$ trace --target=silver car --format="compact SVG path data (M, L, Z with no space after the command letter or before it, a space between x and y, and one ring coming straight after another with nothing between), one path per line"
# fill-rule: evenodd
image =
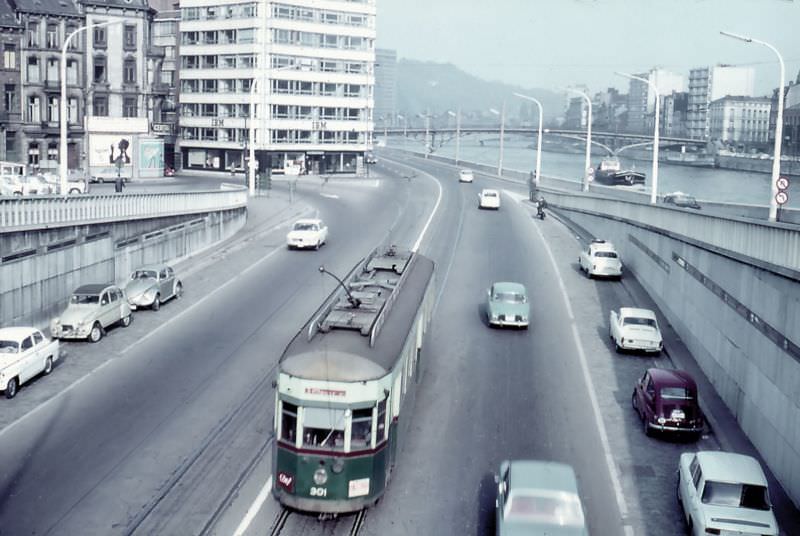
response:
M50 328L52 337L58 339L88 339L92 342L98 342L105 333L106 328L118 323L125 327L129 326L132 320L131 310L122 290L112 284L89 284L80 287L73 292L66 310L62 314L51 321Z
M167 265L150 265L140 267L132 272L128 283L125 289L130 307L134 310L140 308L147 307L157 311L162 303L172 298L181 298L183 291L182 282L176 277L173 269Z

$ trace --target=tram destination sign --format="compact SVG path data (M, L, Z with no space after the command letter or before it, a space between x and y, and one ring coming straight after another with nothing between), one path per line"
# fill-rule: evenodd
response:
M342 390L332 389L312 387L305 387L304 393L309 395L328 396L339 397L343 397L347 395L347 390Z

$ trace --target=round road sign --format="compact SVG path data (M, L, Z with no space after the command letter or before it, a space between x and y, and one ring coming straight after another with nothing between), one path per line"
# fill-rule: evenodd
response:
M781 191L776 194L775 198L777 203L781 205L785 204L788 200L788 195L785 191Z
M786 190L789 186L789 180L786 176L782 176L777 179L776 184L778 189L781 190Z

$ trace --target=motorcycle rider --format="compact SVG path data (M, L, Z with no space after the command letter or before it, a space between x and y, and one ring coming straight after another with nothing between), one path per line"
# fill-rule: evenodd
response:
M536 204L537 211L537 215L540 219L544 219L544 209L547 208L547 204L546 200L542 197L538 197Z

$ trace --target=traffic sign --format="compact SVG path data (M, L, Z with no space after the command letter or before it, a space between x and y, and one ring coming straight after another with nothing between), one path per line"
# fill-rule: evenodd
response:
M784 205L788 200L788 193L784 191L780 191L776 194L775 198L776 202L780 205Z
M788 177L784 176L780 176L776 181L776 185L778 190L784 190L788 189L789 185L789 181Z

